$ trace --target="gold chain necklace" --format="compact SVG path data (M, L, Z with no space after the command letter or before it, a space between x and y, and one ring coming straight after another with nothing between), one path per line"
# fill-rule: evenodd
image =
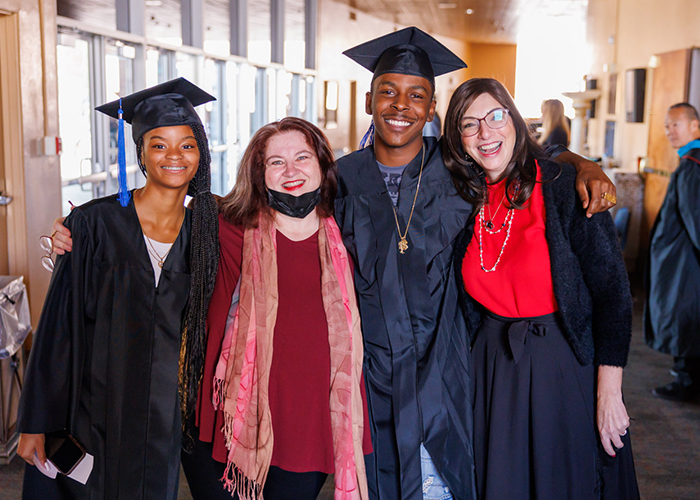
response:
M164 263L172 248L172 244L166 253L162 256L156 251L154 246L151 240L148 236L144 235L148 244L150 248L147 248L150 254L155 257L157 261L160 268L163 268Z
M170 244L170 247L166 253L162 256L157 252L153 244L151 238L144 234L145 239L146 237L147 246L147 250L157 261L160 268L162 269L165 261L167 257L172 249L174 242ZM182 219L180 225L181 227L186 215L186 210L184 210Z
M504 191L504 194L496 210L492 216L490 209L490 203L487 203L486 206L489 214L489 218L485 221L485 226L489 229L493 229L494 225L493 220L494 220L502 205L506 197L506 193Z
M407 236L414 211L418 193L420 186L424 164L425 154L425 148L423 145L422 150L422 158L419 176L413 202L406 229L402 236L397 214L396 207L392 206L394 213L397 230L400 239L398 243L398 247L401 254L404 254L408 247Z

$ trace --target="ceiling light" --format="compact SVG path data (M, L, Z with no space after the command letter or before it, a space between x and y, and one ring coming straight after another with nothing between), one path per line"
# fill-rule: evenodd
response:
M438 4L438 8L443 9L453 9L457 7L457 5L456 3L446 2L441 2L439 3Z
M162 6L162 1L160 0L145 0L145 6L152 7L158 7Z
M470 15L472 15L474 12L474 10L470 8L465 10L465 14Z

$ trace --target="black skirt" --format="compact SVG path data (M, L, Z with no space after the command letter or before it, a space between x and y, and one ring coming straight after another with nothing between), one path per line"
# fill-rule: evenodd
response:
M560 327L556 313L534 318L504 318L490 314L484 316L472 350L474 410L474 448L479 500L528 499L548 500L634 499L639 499L628 432L623 438L624 445L615 458L607 456L599 442L596 421L596 371L593 365L582 366L577 360Z

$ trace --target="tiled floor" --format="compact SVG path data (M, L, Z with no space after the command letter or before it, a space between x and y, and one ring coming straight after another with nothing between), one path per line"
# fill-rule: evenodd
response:
M672 381L668 371L671 365L671 358L653 351L644 345L641 328L641 305L637 300L635 312L632 347L624 382L628 412L634 420L631 428L639 485L644 500L695 500L700 498L700 404L676 403L661 400L652 396L650 391L654 387ZM0 500L15 500L21 498L21 477L24 465L20 459L16 458L9 466L0 466ZM329 479L320 496L319 500L331 500L333 496L332 483ZM182 478L179 500L191 500L186 484Z

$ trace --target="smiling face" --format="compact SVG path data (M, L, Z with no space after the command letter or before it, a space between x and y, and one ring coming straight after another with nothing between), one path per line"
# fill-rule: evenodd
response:
M366 112L373 116L375 131L374 149L378 160L388 166L398 166L407 164L418 154L423 144L422 133L425 123L433 119L435 108L432 86L427 79L417 76L392 73L378 75L372 83L372 91L366 94Z
M678 149L684 146L696 138L700 135L699 126L699 122L695 119L691 119L688 112L682 108L673 108L668 111L665 118L664 125L665 133L673 148Z
M511 117L508 115L506 125L496 130L490 128L483 119L479 123L479 130L475 135L468 137L462 135L461 140L464 151L479 164L486 174L490 182L496 182L506 170L511 162L516 141L516 131ZM470 118L482 119L494 110L505 107L487 92L478 96L467 109L461 119Z
M199 166L200 155L197 143L191 128L186 125L174 126L157 128L147 132L143 136L142 161L146 168L147 176L147 182L154 183L170 188L179 188L186 187L196 173Z
M268 141L265 153L265 184L268 189L297 196L314 191L320 187L322 179L321 170L318 159L300 131L290 131L274 135Z

